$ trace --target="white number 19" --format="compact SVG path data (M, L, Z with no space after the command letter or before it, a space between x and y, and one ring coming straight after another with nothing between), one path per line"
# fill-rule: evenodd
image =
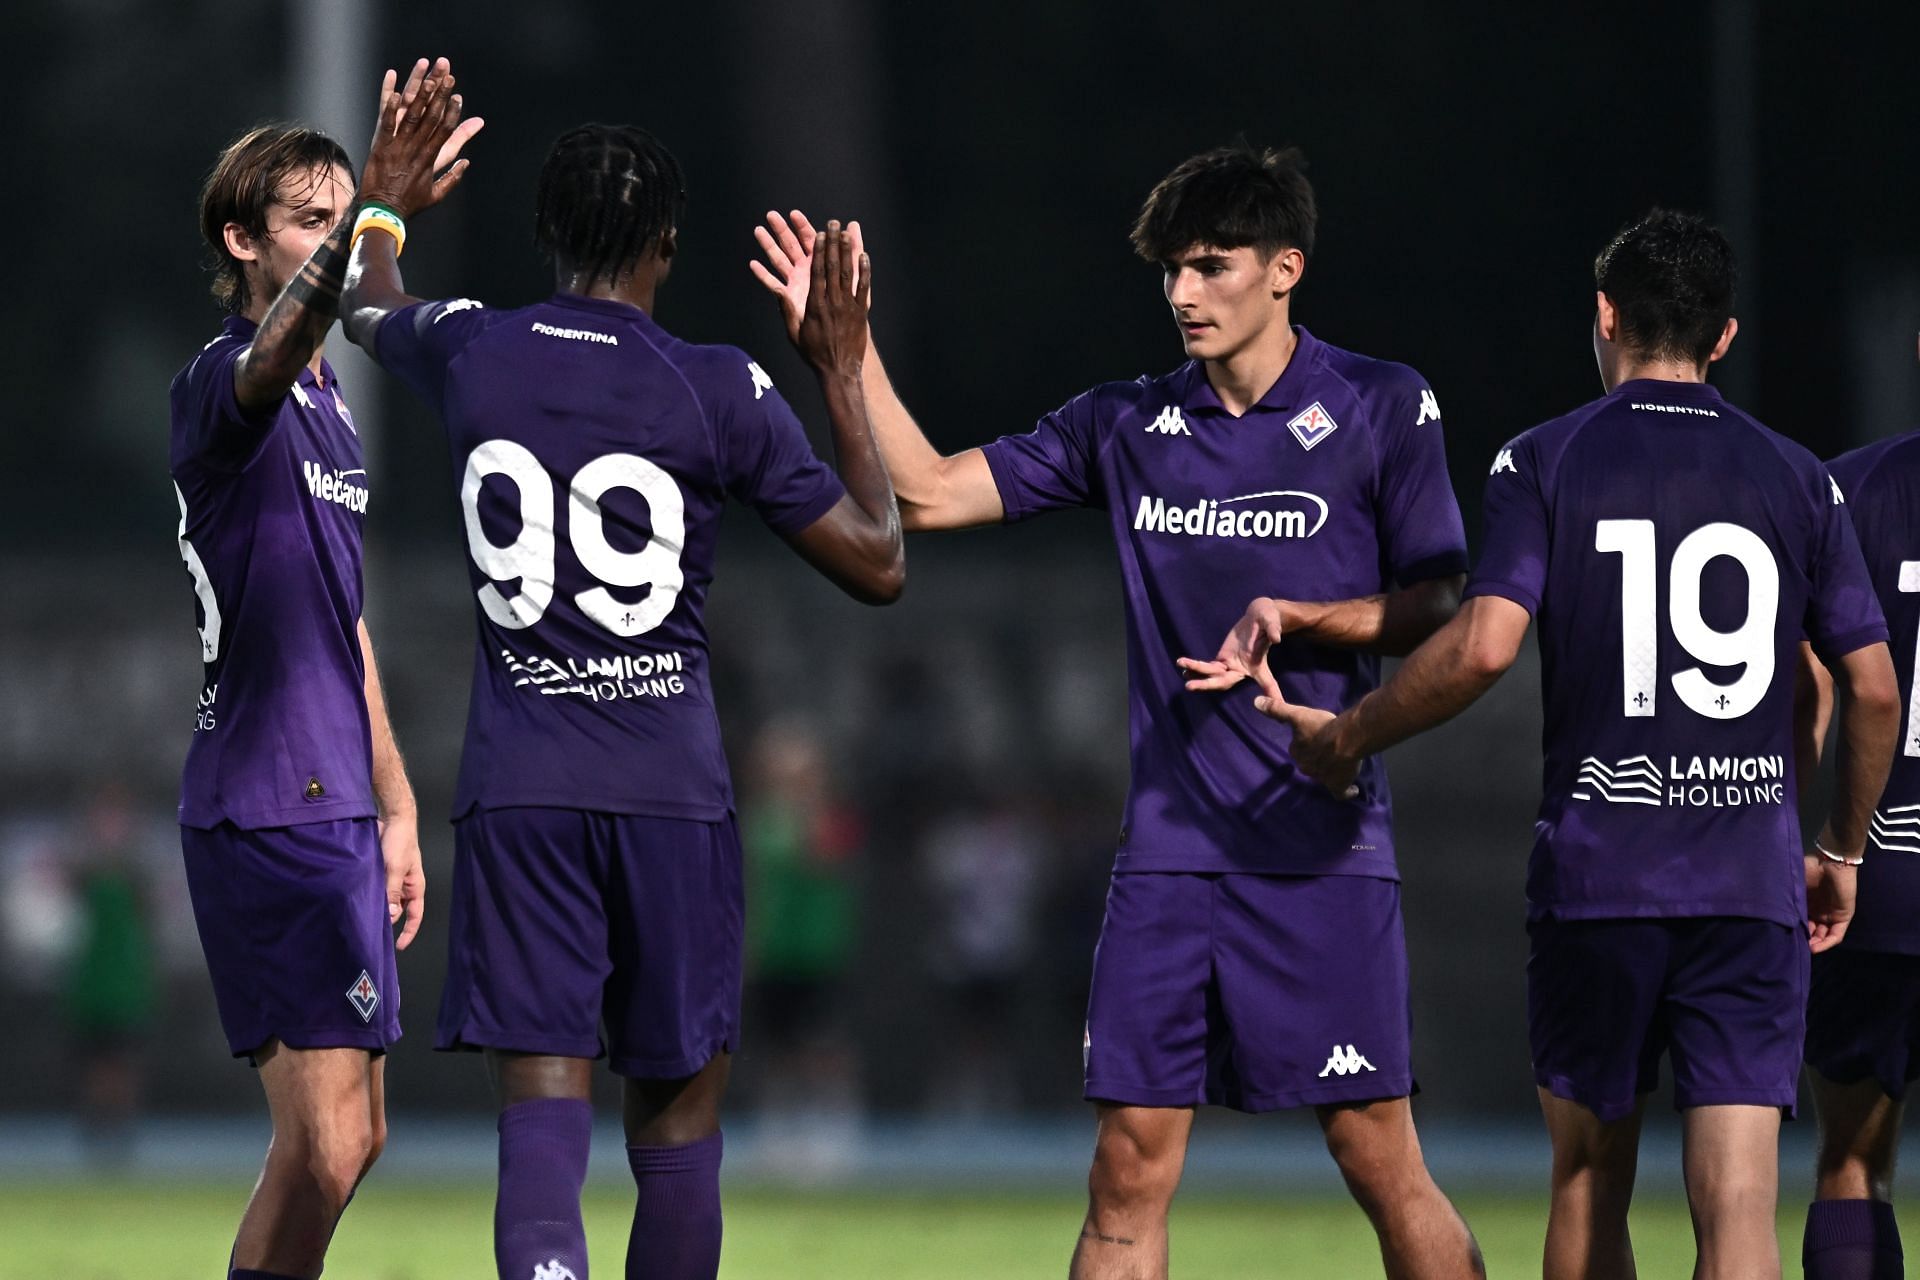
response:
M1722 522L1702 526L1682 540L1674 552L1669 575L1669 620L1674 637L1685 651L1705 665L1744 668L1732 684L1717 684L1696 666L1672 676L1672 686L1684 704L1701 715L1724 720L1741 717L1758 705L1770 687L1776 664L1775 633L1779 594L1779 572L1770 549L1758 535L1739 525ZM1657 697L1656 562L1655 528L1652 520L1599 520L1595 534L1595 550L1622 555L1623 712L1630 717L1655 715ZM1707 624L1701 612L1701 584L1708 563L1723 556L1736 560L1745 572L1748 602L1744 619L1734 630L1721 632Z

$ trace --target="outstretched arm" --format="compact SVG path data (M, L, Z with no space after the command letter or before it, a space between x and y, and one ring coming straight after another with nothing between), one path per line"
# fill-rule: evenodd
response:
M872 265L837 222L831 222L810 264L810 296L794 341L818 374L831 425L837 471L848 493L822 517L790 537L791 544L809 562L855 598L870 604L890 604L904 590L905 564L901 521L887 467L876 441L860 372L866 348Z
M1278 696L1266 664L1270 648L1289 635L1332 647L1359 649L1390 656L1405 656L1434 633L1458 612L1465 575L1454 575L1411 584L1389 592L1337 602L1309 603L1265 597L1255 598L1229 633L1212 661L1181 657L1177 665L1187 673L1186 688L1190 691L1224 691L1252 677L1269 696Z
M1468 600L1447 624L1413 652L1385 684L1339 715L1288 703L1271 692L1255 699L1256 709L1295 728L1291 754L1298 766L1337 794L1346 795L1364 758L1455 717L1483 695L1516 660L1532 617L1524 607L1501 596L1485 595Z
M462 120L463 98L452 90L456 82L445 57L432 62L418 60L404 88L395 90L396 73L388 71L382 83L378 121L361 182L360 203L383 205L405 222L443 199L462 179L470 162L459 155L463 147L485 124L479 117ZM398 263L402 242L386 228L375 223L353 243L342 302L343 328L349 340L372 353L378 328L388 315L419 300L405 292Z
M418 931L424 909L425 879L418 837L416 802L388 715L368 629L362 619L358 631L365 669L364 690L372 741L372 779L378 811L378 822L386 875L390 923L403 925L395 947L404 951Z
M869 333L860 378L875 440L892 480L904 529L911 531L960 528L997 523L1005 517L1002 500L984 455L978 448L944 456L934 448L895 391ZM755 228L755 237L768 261L752 261L749 268L779 302L791 338L796 339L808 300L811 258L819 233L797 209L788 218L769 211L766 226ZM847 227L856 260L864 247L858 221Z
M242 410L255 415L280 403L321 345L339 309L349 241L358 204L350 201L326 239L317 247L267 311L246 350L233 362L235 399Z

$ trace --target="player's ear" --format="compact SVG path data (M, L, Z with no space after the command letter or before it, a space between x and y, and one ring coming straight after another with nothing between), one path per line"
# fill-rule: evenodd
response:
M1304 255L1298 248L1288 247L1275 254L1269 264L1270 286L1275 298L1284 297L1296 287L1304 273L1305 263Z
M1596 315L1595 328L1597 336L1605 342L1614 343L1618 341L1618 314L1607 295L1601 291L1596 291Z
M1708 359L1709 363L1717 362L1725 356L1737 333L1738 325L1737 318L1729 317L1726 322L1720 337Z
M235 259L244 262L256 261L260 255L257 244L242 225L236 222L229 222L224 225L222 232L226 251Z

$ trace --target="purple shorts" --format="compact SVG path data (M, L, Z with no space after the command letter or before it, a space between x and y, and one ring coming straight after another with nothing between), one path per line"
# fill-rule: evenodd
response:
M1874 1079L1890 1098L1902 1101L1909 1082L1920 1076L1920 956L1842 947L1813 957L1804 1061L1827 1080L1844 1085Z
M353 1047L380 1053L399 1039L399 994L393 936L389 923L384 865L375 819L361 818L246 831L226 822L212 829L181 827L184 862L196 922L210 972L222 1026L234 1056L250 1056L273 1038L296 1049Z
M738 1041L743 923L742 855L735 825L528 806L474 811L456 823L456 861L450 913L450 957L435 1046L441 1049L492 1049L583 1058L609 1057L614 1072L632 1078L665 1079L689 1076Z
M1770 921L1730 917L1532 921L1528 927L1531 943L1528 965L1529 1030L1536 1082L1557 1097L1583 1104L1605 1123L1625 1119L1659 1082L1659 1058L1671 1053L1677 1110L1716 1105L1775 1105L1793 1117L1804 1031L1810 955L1805 931Z
M1130 1105L1180 1107L1213 1104L1250 1112L1407 1096L1412 1092L1408 979L1397 882L1368 877L1144 872L1113 875L1094 965L1084 1046L1087 1099Z

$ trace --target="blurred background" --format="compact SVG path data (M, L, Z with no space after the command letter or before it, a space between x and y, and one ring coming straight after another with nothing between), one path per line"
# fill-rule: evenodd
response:
M8 379L0 538L0 1086L0 1216L47 1169L226 1179L233 1212L266 1130L258 1091L224 1052L180 873L172 804L197 692L197 647L166 472L167 381L219 327L195 227L196 188L221 145L256 120L302 118L363 153L381 69L445 53L485 128L463 188L413 228L410 288L516 306L550 291L530 238L533 181L551 138L585 118L641 122L679 154L691 193L680 253L656 315L673 333L754 353L826 448L819 398L747 267L751 228L770 207L863 220L877 273L875 331L903 396L944 451L1017 431L1091 383L1169 370L1182 359L1153 268L1131 257L1125 231L1145 191L1182 157L1232 138L1304 147L1321 206L1320 240L1294 313L1324 340L1420 368L1443 406L1452 476L1472 535L1489 458L1505 439L1600 393L1589 346L1592 255L1619 225L1656 203L1709 212L1741 253L1740 336L1714 378L1731 397L1823 456L1920 423L1920 177L1915 5L1723 1L1595 6L1180 5L1059 0L943 6L836 0L661 5L67 0L10 11L10 285L0 316ZM957 1178L1076 1195L1091 1135L1078 1087L1085 988L1127 769L1120 592L1102 512L913 542L911 590L895 609L861 610L744 515L730 520L709 612L715 676L750 861L748 1024L735 1075L730 1176L770 1186ZM1538 781L1537 672L1528 661L1463 720L1392 753L1425 1127L1442 1177L1536 1189L1544 1163L1525 1044L1521 875ZM392 1170L488 1177L492 1104L477 1061L428 1052L446 945L433 888L450 883L448 807L464 717L473 620L447 460L431 416L336 337L328 346L370 450L369 618L420 803L431 887L426 928L401 961L408 1036L391 1060ZM1338 1188L1309 1120L1207 1117L1195 1149L1196 1186Z

